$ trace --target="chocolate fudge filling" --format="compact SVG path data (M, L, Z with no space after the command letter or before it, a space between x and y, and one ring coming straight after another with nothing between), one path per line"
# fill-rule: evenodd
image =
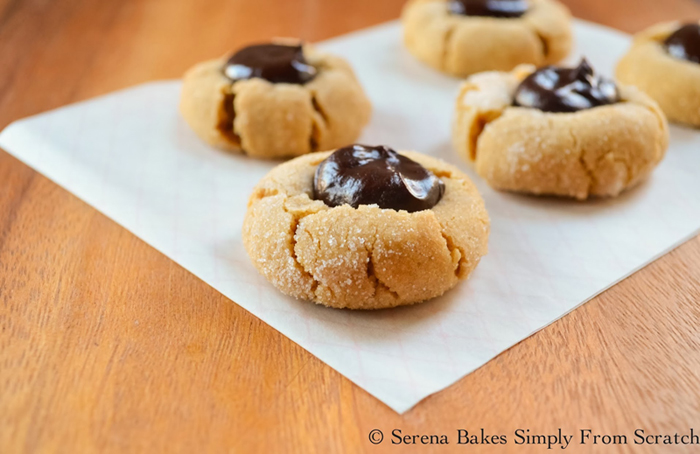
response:
M688 24L681 27L664 41L664 45L668 53L674 57L696 63L700 63L700 24Z
M314 176L313 195L315 199L323 201L327 205L333 207L347 204L355 208L361 205L377 205L381 208L415 212L432 208L439 202L445 190L444 183L431 172L418 163L385 146L367 146L357 144L336 150L318 166Z
M584 58L576 68L561 68L550 66L538 70L523 80L516 90L514 100L514 106L534 108L547 112L561 113L574 112L591 108L620 102L620 96L616 84L610 80L595 74L592 68Z
M528 10L529 6L527 0L448 0L448 9L450 13L455 14L469 16L483 16L501 18L515 18L523 16Z
M262 44L245 47L231 56L225 65L224 72L227 77L234 81L255 78L261 78L273 83L305 84L313 79L317 73L316 68L308 63L305 59L301 45Z

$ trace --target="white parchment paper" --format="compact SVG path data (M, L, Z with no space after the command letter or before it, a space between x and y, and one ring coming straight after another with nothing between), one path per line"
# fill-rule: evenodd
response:
M646 184L616 199L582 203L498 193L490 189L456 157L448 142L453 103L459 82L418 64L401 45L400 25L391 23L326 42L319 46L350 59L375 106L374 116L361 141L421 151L455 163L473 176L486 201L492 221L491 250L469 280L437 300L413 307L375 312L355 312L329 309L284 297L253 269L241 244L241 226L250 189L274 164L226 154L203 145L180 119L177 112L180 84L176 81L147 84L15 122L0 134L0 146L86 201L300 345L398 412L404 412L423 398L447 386L693 235L700 227L700 132L674 127L668 156ZM626 35L579 21L576 25L577 53L585 53L596 67L608 75L630 42Z

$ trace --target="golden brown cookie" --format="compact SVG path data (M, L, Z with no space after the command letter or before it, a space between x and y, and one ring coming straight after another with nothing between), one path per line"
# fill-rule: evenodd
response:
M637 87L655 100L671 121L700 127L700 64L672 56L665 48L664 41L681 26L678 22L658 24L642 32L636 36L629 51L620 61L617 67L616 75L620 81Z
M439 160L413 152L400 152L431 171L444 183L444 193L438 203L429 209L413 212L383 209L376 205L360 205L356 209L347 204L331 207L320 200L314 200L314 175L319 165L332 152L320 152L296 158L275 168L259 182L251 196L243 227L243 242L254 265L271 283L285 294L336 308L365 309L379 309L421 302L441 295L470 274L487 250L489 219L481 197L469 179L456 168Z
M509 71L518 65L527 63L539 66L558 62L567 56L572 46L571 18L567 8L555 0L529 0L529 8L525 14L516 18L508 18L460 15L451 13L448 8L448 0L410 0L403 9L402 18L405 45L416 58L436 69L454 76L463 77L479 72L492 70Z
M453 141L455 149L464 159L473 164L478 173L495 189L535 194L573 197L582 200L592 196L615 196L643 180L662 159L668 146L668 127L665 117L656 103L633 86L618 85L620 102L568 113L544 112L535 108L514 107L514 94L521 82L536 69L530 65L517 67L513 72L490 72L474 75L463 84L456 102L453 126Z
M313 79L303 84L287 83L273 83L258 77L233 81L225 75L226 58L208 61L196 65L185 74L182 89L180 110L185 120L201 139L213 146L259 158L285 158L346 145L355 141L368 121L371 113L371 105L348 62L339 57L319 52L308 46L304 46L303 52L309 64L316 68L317 73Z

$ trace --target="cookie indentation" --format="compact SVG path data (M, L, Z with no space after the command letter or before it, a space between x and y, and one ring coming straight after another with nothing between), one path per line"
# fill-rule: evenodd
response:
M464 252L461 248L457 246L451 237L443 230L441 233L453 262L455 265L454 273L457 278L462 278L465 269L466 259Z
M550 53L550 50L549 39L538 31L534 29L534 32L536 36L540 42L542 47L542 54L544 58L545 62L549 57Z
M374 260L372 250L368 250L367 274L367 278L374 284L374 292L373 297L377 297L381 292L387 293L396 300L399 300L400 298L399 294L393 290L380 279L377 275L374 268Z
M455 30L455 25L451 25L447 30L444 35L443 48L442 54L440 62L442 71L447 71L448 65L448 58L450 50L451 42L453 38Z
M234 122L236 115L234 103L235 101L235 96L233 92L229 90L224 96L219 111L219 120L217 126L217 128L226 139L236 146L240 146L241 140L234 130Z
M311 104L316 114L312 120L312 132L310 138L310 151L313 152L319 151L321 140L322 129L325 129L329 127L329 118L317 99L316 94L312 92L311 97Z

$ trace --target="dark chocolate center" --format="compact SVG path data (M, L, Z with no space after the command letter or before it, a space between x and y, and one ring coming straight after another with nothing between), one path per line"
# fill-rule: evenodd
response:
M674 57L696 63L700 63L700 24L689 24L681 27L667 38L664 43L668 53Z
M595 74L592 68L584 58L577 68L561 68L550 66L538 70L523 80L516 90L514 100L514 106L534 108L547 112L563 113L574 112L599 106L617 103L621 100L616 84L610 80Z
M333 207L347 204L355 208L361 205L377 205L381 208L414 212L429 209L438 203L444 192L444 183L431 172L418 163L384 146L373 147L361 145L352 145L335 151L318 166L314 178L314 198L322 201L327 205Z
M452 14L456 14L470 16L484 16L502 18L515 18L520 17L528 11L529 6L527 0L448 0L448 9Z
M261 44L246 47L240 50L230 57L225 66L224 73L232 81L255 78L261 78L273 83L305 84L314 78L317 72L315 67L307 63L303 53L302 45Z

